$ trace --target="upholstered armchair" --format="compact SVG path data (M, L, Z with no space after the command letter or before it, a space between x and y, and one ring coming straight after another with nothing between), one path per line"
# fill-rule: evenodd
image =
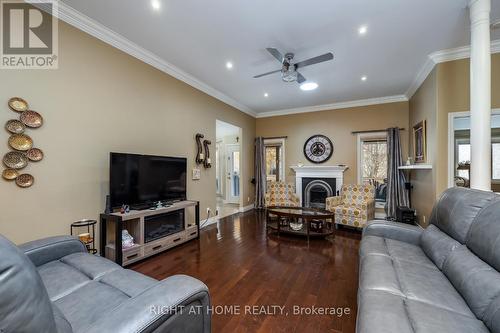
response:
M270 182L267 187L267 191L265 195L265 207L274 206L281 206L296 207L300 206L300 201L295 192L294 185L283 182Z
M344 185L341 190L341 196L332 197L326 198L326 209L335 213L335 223L360 228L364 227L368 221L373 220L375 215L375 187L372 185Z

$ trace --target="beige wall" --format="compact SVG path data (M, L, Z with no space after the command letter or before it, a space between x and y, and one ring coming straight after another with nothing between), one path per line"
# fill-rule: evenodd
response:
M424 120L426 121L427 145L427 159L426 164L434 165L432 170L413 170L411 173L412 193L412 208L416 209L417 213L418 223L423 226L427 225L429 215L435 202L436 190L436 170L435 166L436 158L436 134L437 121L436 117L437 103L437 86L436 81L437 71L433 70L409 102L409 126L410 130L409 141L410 155L413 156L413 138L412 129L414 125Z
M205 133L205 137L212 140L211 151L215 156L215 124L217 118L243 128L242 151L244 158L242 174L242 194L246 206L248 196L253 203L254 189L250 182L253 175L253 143L255 135L255 119L175 79L68 25L60 23L60 68L56 70L1 71L0 98L4 106L0 112L0 124L18 116L5 105L11 96L23 96L45 119L45 126L35 131L27 131L37 146L45 151L45 159L38 163L32 163L25 171L35 176L35 185L28 189L20 189L14 184L2 180L0 184L0 232L17 243L46 236L69 233L70 222L83 218L96 218L104 209L105 196L108 192L108 157L111 151L188 157L188 179L190 179L196 150L194 137L197 132ZM198 181L188 180L188 198L201 201L201 216L205 216L206 206L215 211L215 168L202 169L202 179ZM1 136L3 143L0 153L6 153L8 134L4 130Z
M295 173L289 168L301 161L304 165L313 164L304 157L303 148L306 139L315 134L323 134L330 138L334 145L334 152L332 158L323 165L331 165L344 164L348 166L345 176L345 183L357 183L357 158L356 136L350 132L355 131L387 129L389 127L399 127L407 129L402 134L401 141L403 148L403 156L407 156L408 132L408 102L393 103L326 111L262 118L257 119L256 135L265 137L274 136L287 136L285 151L285 165L286 181L295 183Z
M447 188L448 178L448 119L449 113L469 111L470 107L470 76L469 59L439 63L417 92L410 100L410 127L425 115L429 124L435 128L435 136L428 138L428 152L435 158L431 160L433 167L433 173L434 201ZM492 54L492 108L500 108L500 54ZM425 190L427 186L423 186L418 186L414 189L413 200L414 205L421 205L420 213L428 216L432 208L428 205L429 193ZM425 90L428 93L420 93ZM416 173L424 173L423 170Z

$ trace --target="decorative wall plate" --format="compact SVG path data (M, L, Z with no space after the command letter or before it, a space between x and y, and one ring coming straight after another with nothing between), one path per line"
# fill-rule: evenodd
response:
M19 174L17 170L13 169L4 169L2 173L2 177L7 180L15 180L18 176Z
M24 188L26 188L32 186L34 182L34 178L32 175L28 174L22 174L18 176L15 181L18 186Z
M26 157L30 160L35 162L39 161L43 159L44 155L42 150L38 148L30 148L26 153Z
M32 148L33 144L33 140L28 135L24 134L14 134L9 137L8 142L8 143L13 149L22 151L26 151Z
M10 152L5 154L3 158L3 162L8 168L17 169L21 169L27 166L28 162L28 158L26 157L24 153L16 151L12 151Z
M21 112L27 111L29 107L27 102L23 99L18 97L12 97L8 102L8 104L12 111Z
M31 110L29 110L22 113L21 114L20 119L22 123L31 128L37 128L43 125L43 118L38 112Z
M21 121L14 119L10 120L9 119L5 125L6 130L14 134L20 134L24 132L26 127Z

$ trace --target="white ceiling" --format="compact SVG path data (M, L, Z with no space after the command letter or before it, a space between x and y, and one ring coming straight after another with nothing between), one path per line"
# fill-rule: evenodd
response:
M176 67L203 86L208 86L215 96L251 113L256 113L391 96L404 96L431 52L468 45L470 41L467 4L467 0L271 0L236 1L232 0L161 0L161 10L154 11L149 0L62 0L66 4L155 55L163 61ZM277 69L281 66L264 48L275 47L283 53L294 52L298 61L328 52L334 52L335 60L301 69L301 73L309 80L319 83L317 91L301 92L297 83L284 83L277 74L254 80L253 75ZM492 21L500 19L500 0L492 0ZM369 27L366 36L358 35L358 28L362 25ZM500 29L492 33L492 39L500 39ZM225 65L228 60L234 64L233 70L227 70ZM365 83L359 80L364 74L369 78Z

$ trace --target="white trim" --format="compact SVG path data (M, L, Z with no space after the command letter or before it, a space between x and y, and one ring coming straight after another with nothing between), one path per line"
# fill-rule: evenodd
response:
M419 71L417 75L411 84L406 93L406 97L407 96L409 100L416 92L434 68L436 64L430 57L427 57L427 58L424 64Z
M254 209L254 204L252 204L242 207L240 207L239 210L240 213L244 213Z
M362 183L361 159L361 144L363 140L363 139L368 138L383 138L381 137L387 138L387 132L385 131L374 131L376 132L372 132L358 133L357 136L357 183L360 184Z
M424 64L421 68L419 72L407 91L406 95L409 100L415 93L425 80L437 64L445 62L463 59L470 58L470 45L460 47L437 51L429 54ZM491 54L500 53L500 40L493 40L491 43Z
M162 59L158 56L134 43L126 38L78 11L59 0L58 18L67 23L91 35L116 48L168 74L205 93L245 113L255 117L256 113L248 107L242 104L175 66Z
M454 126L453 126L455 117L456 118L470 116L470 111L466 111L462 112L454 112L448 113L448 172L447 176L448 182L447 181L448 189L455 186L454 182L455 166L455 147ZM500 115L500 108L495 108L497 109L492 109L491 115Z
M344 172L349 168L346 166L335 165L327 166L321 166L309 165L307 166L291 166L290 168L295 171L295 175L296 183L295 190L296 194L300 200L302 206L303 205L302 190L302 178L336 178L336 187L335 192L340 193L343 184Z
M262 118L294 114L313 112L332 110L373 105L408 101L408 98L404 95L393 95L395 96L390 96L366 99L342 102L330 104L311 106L304 107L262 112L257 114L255 118Z

